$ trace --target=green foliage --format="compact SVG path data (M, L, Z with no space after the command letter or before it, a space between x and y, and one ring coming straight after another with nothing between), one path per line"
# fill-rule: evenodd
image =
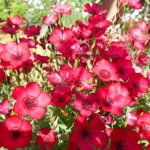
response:
M8 16L21 15L19 16L25 17L26 13L28 9L29 8L27 3L26 3L21 0L1 0L0 3L0 21L4 21L6 20Z

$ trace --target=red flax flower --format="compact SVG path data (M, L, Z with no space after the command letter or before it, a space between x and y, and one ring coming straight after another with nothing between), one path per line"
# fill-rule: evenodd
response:
M146 138L150 141L150 113L144 113L144 114L138 117L137 123L140 129L140 130Z
M94 112L97 110L99 105L98 104L98 98L96 93L92 93L87 96L83 93L81 92L79 93L77 93L76 98L73 102L73 105L75 109L79 110L81 115L85 116L89 116Z
M105 128L104 124L101 122L98 116L94 116L90 121L90 122L87 121L87 117L79 116L78 116L74 124L75 130L72 131L70 138L70 144L73 144L79 147L80 149L81 150L93 150L96 148L94 147L100 148L104 148L106 146L108 137L107 138L107 134L104 132L101 131L105 129Z
M20 117L16 116L10 116L1 124L0 125L0 140L1 146L2 146L9 149L10 150L16 150L18 148L23 148L29 144L32 138L32 127L28 120L22 120Z
M2 52L0 56L1 59L6 63L7 63L7 67L6 65L7 68L15 69L22 65L22 63L28 60L30 56L30 52L28 46L28 44L23 42L22 42L18 44L15 42L10 42L5 45L5 49Z
M119 83L113 83L109 85L109 86L101 88L98 89L98 95L101 107L103 108L101 109L107 112L111 112L113 114L118 115L122 115L123 113L123 108L126 106L130 105L132 103L131 100L130 94L127 88L123 85Z
M46 128L43 128L39 130L39 135L37 136L36 143L43 149L41 150L46 150L51 149L56 142L57 140L56 134L50 129Z
M68 52L71 48L71 47L74 43L75 42L73 38L73 33L71 29L67 28L62 29L59 27L56 28L52 31L52 35L48 37L48 41L55 46L55 47L59 52L63 53Z
M39 84L35 82L30 82L25 86L27 87L19 86L15 87L13 91L12 96L16 101L14 105L14 110L19 116L24 117L25 115L29 115L30 118L40 120L44 116L46 112L45 107L47 107L48 106L50 102L50 98L48 94L45 92L43 92Z
M133 73L135 74L131 74L129 78L129 80L127 84L133 96L138 97L140 97L142 93L147 93L148 91L148 79L143 76L142 74L138 73Z
M109 48L107 54L110 58L112 58L113 61L115 61L119 59L121 59L121 60L128 56L128 52L127 49L122 42L118 41L120 42L113 42L111 43Z
M112 63L111 63L105 59L103 59L99 60L94 66L93 69L94 73L96 73L101 80L104 81L112 81L110 80L114 81L117 81L119 77L120 76L116 73L117 71L117 70L116 66Z
M88 71L85 67L80 66L74 69L74 80L76 85L86 90L92 90L93 89L94 81L95 83L94 78L93 74Z
M52 105L62 108L64 108L70 101L72 97L73 92L72 91L71 87L68 85L64 86L62 86L54 88L51 92L51 103L50 101L51 105Z
M87 3L87 4L84 5L84 12L88 12L88 13L93 15L96 14L102 14L107 12L107 10L106 9L102 9L99 4L94 3L92 4Z
M111 134L110 136L111 140L111 148L109 149L114 150L142 150L142 145L139 145L138 142L140 139L140 137L135 131L129 130L118 128L116 129L114 129Z
M41 27L39 26L32 25L28 27L24 32L28 37L33 36L33 37L40 34L40 31Z

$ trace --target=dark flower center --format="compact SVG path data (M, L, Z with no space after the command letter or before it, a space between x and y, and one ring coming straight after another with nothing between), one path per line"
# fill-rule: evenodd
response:
M106 98L104 101L105 106L107 107L111 107L112 105L112 101L110 99Z
M86 128L82 130L81 135L84 141L85 140L89 140L91 136L91 134L88 128Z
M57 101L60 103L64 102L64 98L63 97L59 97L58 96Z
M139 86L140 85L136 82L133 82L133 86L134 88L138 88Z
M87 102L86 101L83 107L86 109L90 109L91 107L91 105Z
M116 150L125 150L126 148L126 146L124 142L122 141L118 141L120 142L117 142L116 146Z
M21 57L18 53L17 55L13 55L13 57L15 60L19 60Z
M100 69L99 76L105 79L109 78L110 76L110 72L104 69L102 69L101 71Z
M120 74L124 74L125 73L124 69L120 68L119 67L118 71Z
M20 137L21 136L21 132L17 129L15 129L11 131L10 135L11 137L16 139Z
M24 104L27 109L31 109L36 106L35 101L35 99L30 97L28 97L24 102Z

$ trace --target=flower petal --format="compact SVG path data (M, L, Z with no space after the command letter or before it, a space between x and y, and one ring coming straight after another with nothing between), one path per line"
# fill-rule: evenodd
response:
M40 94L42 90L39 84L35 82L30 82L26 85L26 89L29 96L38 97Z
M37 99L38 103L38 106L43 107L45 107L49 105L50 103L50 97L46 92L42 92Z
M18 86L14 88L12 95L13 99L15 99L17 101L22 101L26 96L27 98L27 93L25 88L22 86Z
M29 114L30 118L39 120L42 119L43 116L45 115L46 111L44 108L37 107L37 108L30 112L32 113Z

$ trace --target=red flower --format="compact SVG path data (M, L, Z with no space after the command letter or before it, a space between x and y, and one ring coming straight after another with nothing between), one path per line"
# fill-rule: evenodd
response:
M48 56L44 56L37 54L34 53L34 62L43 63L48 63L49 57Z
M104 81L109 81L114 80L112 81L117 81L119 77L117 73L116 74L117 70L116 66L112 63L111 63L104 59L102 59L100 60L94 65L93 69L94 73L96 73L101 80Z
M16 25L9 25L9 23L7 26L3 26L1 29L3 32L13 35L14 33L15 35L18 30L20 28Z
M26 88L22 86L18 86L14 88L12 95L12 96L16 101L14 105L14 110L19 116L24 117L25 115L29 115L30 118L40 120L44 116L46 112L45 107L47 107L50 103L50 99L49 95L45 92L44 93L38 83L34 82L29 82L26 86Z
M0 104L0 114L8 115L10 112L11 111L9 102L7 98L3 100Z
M18 16L14 16L12 17L8 17L7 19L7 23L10 25L15 25L19 26L23 23L24 19L22 17Z
M62 108L64 108L70 101L72 97L72 90L70 86L62 86L54 88L51 92L51 103L50 101L51 105L52 105Z
M18 148L23 148L29 144L32 138L32 127L30 123L26 120L23 120L17 116L10 116L1 124L0 125L0 142L2 146L9 149L10 150L16 150Z
M148 81L142 74L138 73L133 73L135 74L131 74L129 78L129 80L127 84L133 96L138 97L140 97L142 93L147 93L148 91Z
M51 7L51 10L57 14L58 15L63 15L61 14L70 15L71 13L71 9L69 4L65 4L58 2L56 4Z
M38 43L38 42L30 38L25 39L27 38L20 38L20 42L23 42L28 44L29 48L36 48L36 47Z
M137 123L140 129L140 130L146 138L150 141L150 113L144 113L144 114L138 117Z
M28 27L24 32L28 37L33 36L35 36L40 34L40 31L41 27L39 26L32 25Z
M132 67L132 62L128 60L122 59L123 60L119 60L114 63L116 65L117 71L117 72L122 80L126 82L129 78L131 74L135 73L134 72L133 65Z
M6 76L5 77L5 73L3 69L1 67L0 70L0 84L3 83L4 80Z
M98 38L104 34L107 28L111 26L113 24L111 22L106 20L103 15L99 14L97 14L95 15L90 17L89 19L89 23L88 28L95 34L96 38Z
M15 42L10 42L5 45L5 49L1 54L1 56L0 56L3 61L9 64L7 65L9 66L5 66L12 69L16 69L18 67L22 65L22 63L28 60L30 56L30 52L28 46L28 45L29 44L25 43L22 42L18 44Z
M54 84L63 84L61 85L65 84L72 83L70 82L74 80L73 77L73 69L71 68L67 65L62 65L60 69L60 70L59 74L55 72L49 72L48 76L47 76L49 81Z
M98 95L100 103L100 106L103 108L101 109L107 112L111 112L113 114L118 115L122 115L123 113L123 109L126 105L127 106L131 104L131 99L130 94L127 88L123 85L119 83L113 83L111 84L107 87L99 88L98 91Z
M88 13L93 15L96 14L103 14L107 12L107 10L106 9L102 9L99 4L94 3L90 4L88 3L84 5L84 12L88 12Z
M43 128L39 130L39 135L37 136L36 143L43 149L41 150L46 150L51 149L56 142L57 140L56 134L50 129L46 128Z
M118 128L119 129L114 129L111 134L110 136L111 140L111 150L142 150L142 145L139 145L138 142L140 140L140 136L135 132L131 130L129 130Z
M99 116L94 116L90 121L90 122L87 121L87 117L79 116L78 116L74 124L75 130L72 131L70 138L70 143L72 143L72 144L80 147L80 150L93 150L96 148L94 147L100 148L104 148L106 146L107 142L107 134L104 132L101 131L105 129L105 127L103 123L102 123L98 117Z
M126 47L124 46L122 42L112 42L108 50L107 55L111 58L112 58L113 61L115 61L119 59L123 59L128 56L128 52Z
M52 25L56 23L58 21L58 17L55 15L51 15L47 16L44 16L42 22L42 24L48 25Z
M81 115L85 116L89 116L94 112L97 110L99 105L98 104L98 99L97 94L93 93L92 93L87 96L83 93L79 92L81 93L77 93L76 98L73 102L74 103L72 103L75 109L79 110Z
M131 28L130 31L130 35L133 39L134 40L138 41L139 43L143 43L148 40L148 36L142 32L142 30L138 28Z
M93 74L86 70L88 69L85 68L80 66L75 69L74 70L74 80L76 85L83 88L83 89L88 90L92 90L93 89L94 81L95 83Z
M73 38L73 34L72 30L68 28L60 29L60 27L55 28L52 32L52 34L48 39L48 41L52 43L56 48L59 52L69 51L67 50L70 49L72 44L74 43L73 40L74 42Z
M138 60L139 64L143 65L147 65L150 61L150 57L148 57L145 53L141 52L138 57Z

